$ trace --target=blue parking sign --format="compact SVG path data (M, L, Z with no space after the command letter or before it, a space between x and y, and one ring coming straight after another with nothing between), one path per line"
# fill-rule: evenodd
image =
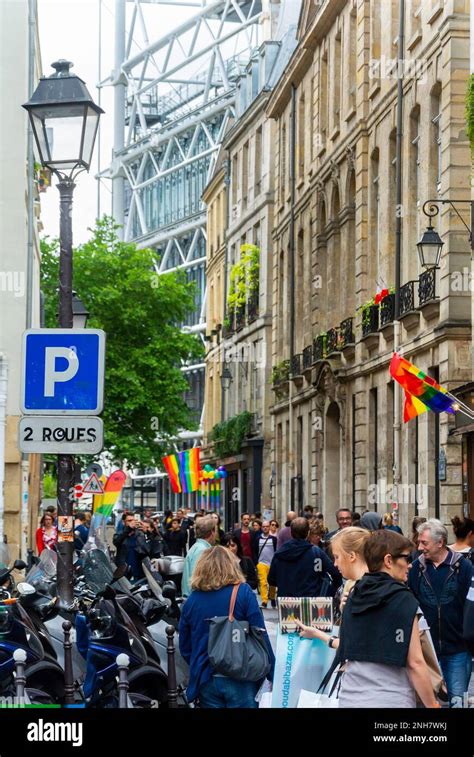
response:
M102 330L88 329L30 329L25 332L23 338L23 361L21 403L21 411L26 414L55 414L96 415L103 410L103 394L105 347L105 334Z

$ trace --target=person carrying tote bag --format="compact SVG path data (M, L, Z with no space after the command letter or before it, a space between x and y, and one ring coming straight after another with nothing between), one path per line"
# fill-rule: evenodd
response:
M220 546L214 546L203 552L196 563L191 582L191 594L183 606L179 629L179 646L181 654L189 666L189 681L187 696L189 701L198 701L202 708L257 708L255 697L264 678L273 679L274 657L262 614L254 594L246 582L237 560L230 550ZM223 673L220 663L222 653L217 648L225 644L224 639L228 634L228 626L235 632L233 636L236 656L241 655L240 662L236 662L233 649L229 669L234 675ZM266 649L268 659L263 655L261 641ZM218 668L211 663L210 654ZM218 636L219 644L214 643ZM254 675L260 675L256 681Z
M228 616L215 617L210 619L210 625L208 647L208 653L211 664L216 673L238 680L259 682L264 679L270 671L271 664L264 637L265 628L250 626L247 620L237 620L234 615L236 599L239 588L243 584L235 584L232 590Z

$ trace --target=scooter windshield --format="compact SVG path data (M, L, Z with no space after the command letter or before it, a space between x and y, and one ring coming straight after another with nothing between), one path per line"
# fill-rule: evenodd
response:
M57 554L54 550L44 549L41 554L38 562L29 571L25 579L26 583L36 586L38 582L41 583L53 580L56 578L57 570Z
M8 568L10 560L9 559L9 549L7 544L0 544L0 570L7 568Z
M85 581L90 589L96 594L105 590L106 586L112 583L113 579L113 568L109 558L102 550L96 549L92 549L87 554L84 561L83 569Z

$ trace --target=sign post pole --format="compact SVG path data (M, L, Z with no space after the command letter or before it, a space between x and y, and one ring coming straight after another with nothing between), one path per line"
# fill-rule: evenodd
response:
M65 607L71 606L74 598L73 587L73 503L75 478L74 473L74 456L58 454L57 488L58 516L67 517L67 521L63 520L64 528L62 532L58 530L57 590L60 604ZM73 281L72 220L73 193L75 185L71 179L63 179L57 184L60 195L60 238L59 287L59 327L73 329L72 287Z

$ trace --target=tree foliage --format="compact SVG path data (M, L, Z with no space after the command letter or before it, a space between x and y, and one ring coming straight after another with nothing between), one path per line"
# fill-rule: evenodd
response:
M86 327L104 329L106 337L105 399L104 403L105 449L116 463L126 460L130 466L144 467L157 464L170 447L170 440L180 430L190 426L190 412L184 400L184 393L189 387L180 367L184 361L201 359L203 351L200 340L194 335L183 333L180 327L194 303L194 285L187 281L184 271L157 275L154 270L155 254L151 249L140 250L132 243L119 241L117 234L117 226L111 218L103 217L91 231L91 240L74 250L74 287L90 314ZM57 327L59 264L59 240L42 239L41 284L45 299L45 327Z

